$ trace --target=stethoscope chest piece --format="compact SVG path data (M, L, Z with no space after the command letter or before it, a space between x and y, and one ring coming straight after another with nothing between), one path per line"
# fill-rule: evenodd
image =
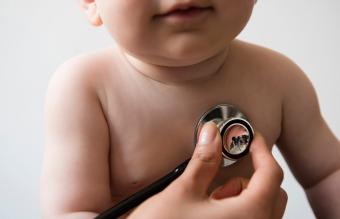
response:
M254 131L247 117L239 110L235 106L228 104L220 104L210 109L202 115L197 124L195 129L194 138L194 145L196 145L200 131L204 124L210 121L214 122L217 126L219 130L221 136L222 142L222 166L225 167L230 165L234 163L239 159L249 153L250 145L254 136Z

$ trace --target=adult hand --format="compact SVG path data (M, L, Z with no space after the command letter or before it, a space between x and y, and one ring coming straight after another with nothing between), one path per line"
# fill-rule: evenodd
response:
M221 139L215 124L211 122L205 124L201 132L198 143L191 160L182 175L161 192L147 200L134 210L128 218L133 219L145 218L156 219L188 219L193 218L198 219L247 218L257 218L261 219L272 218L282 218L285 208L287 200L287 196L283 189L280 188L283 176L282 170L274 159L267 147L265 141L261 135L256 134L251 146L250 151L255 171L250 180L242 178L234 178L226 182L223 186L216 189L210 194L208 194L208 188L215 176L220 166L221 160Z

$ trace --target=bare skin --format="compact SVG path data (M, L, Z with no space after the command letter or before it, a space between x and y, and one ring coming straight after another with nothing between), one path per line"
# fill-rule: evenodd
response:
M310 84L298 69L285 58L269 50L235 40L230 48L225 67L209 78L183 83L167 85L151 79L133 70L117 50L109 49L97 54L82 56L68 63L52 82L47 101L47 138L49 147L45 156L46 162L46 171L56 170L46 173L44 184L49 182L49 188L59 192L51 201L63 202L57 210L71 211L88 209L99 212L147 185L170 170L192 154L194 147L192 142L194 126L203 112L218 103L229 103L238 106L250 119L255 129L263 135L270 148L281 139L295 144L285 144L280 147L293 169L303 186L315 186L333 172L338 168L337 158L332 159L333 155L338 153L339 143L324 124L316 127L325 127L318 132L323 133L307 139L300 145L283 134L291 132L289 136L299 135L303 138L305 133L298 133L301 128L309 136L319 119L311 121L312 125L308 126L301 122L301 114L288 114L289 121L282 120L284 103L291 100L284 98L295 95L302 87L291 87L292 84ZM215 187L233 176L251 177L252 167L250 158L246 158L233 165L218 172L215 182ZM322 140L329 142L327 155L329 159L325 160L315 155ZM308 90L303 96L315 102L313 90ZM77 206L73 206L73 202L84 197L92 198ZM325 165L299 166L303 163L317 163L317 159ZM295 128L292 123L291 130L281 124L286 124L291 120L296 121ZM68 188L69 199L59 190L64 187ZM78 74L68 74L71 70L87 70ZM52 182L59 176L62 182ZM57 101L63 101L60 106L53 104ZM302 170L313 168L311 172ZM332 186L328 186L327 190L331 190Z
M314 211L319 218L339 218L340 195L337 186L340 182L340 143L322 119L314 90L309 81L297 66L284 56L268 49L234 39L230 35L231 40L228 44L221 46L216 44L217 50L212 51L202 48L202 52L206 57L196 57L197 51L192 50L184 51L175 50L173 56L183 58L182 67L174 65L173 59L156 59L148 57L148 63L132 52L122 49L126 45L118 40L119 46L72 59L59 68L51 81L46 100L46 144L42 182L43 207L46 218L54 218L58 216L73 217L88 212L92 217L162 176L192 154L194 149L193 140L194 126L201 115L209 108L220 103L228 103L236 106L248 116L256 131L262 133L269 148L277 143L295 175L306 191ZM232 177L238 176L250 178L253 172L251 159L248 157L227 168L219 170L212 185L212 190ZM96 14L91 17L96 25L101 23ZM156 61L163 65L149 64ZM243 28L235 28L235 34Z

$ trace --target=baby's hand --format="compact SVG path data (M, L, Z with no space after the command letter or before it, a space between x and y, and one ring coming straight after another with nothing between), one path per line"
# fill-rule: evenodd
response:
M211 218L215 219L230 218L249 218L250 214L254 218L282 218L286 206L287 196L285 192L280 186L282 179L282 171L274 159L267 147L265 141L261 135L257 134L251 146L251 154L255 170L254 174L250 180L242 178L233 178L220 187L214 190L211 195L208 195L208 188L220 166L221 158L221 140L216 127L214 123L210 122L203 126L200 138L192 158L183 174L163 191L147 200L136 209L129 217L129 219L148 218L191 219L189 218L202 219Z

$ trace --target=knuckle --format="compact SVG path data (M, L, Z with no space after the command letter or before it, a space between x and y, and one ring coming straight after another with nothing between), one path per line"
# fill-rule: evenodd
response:
M184 196L182 195L186 194L190 193L190 190L192 186L192 183L190 179L187 179L183 180L180 179L176 180L166 188L166 191L172 193L172 194L176 194L180 196Z
M280 181L281 182L282 182L284 177L284 173L281 167L275 162L275 165L273 169L273 173L274 177Z
M281 188L280 191L280 193L284 203L287 203L288 199L288 195L286 191L285 190Z
M207 150L197 150L195 154L193 155L192 159L200 162L209 163L217 163L219 160L215 153L213 151Z
M264 137L260 132L256 132L256 134L255 135L258 140L261 144L263 144L267 145L266 139Z
M254 142L256 144L265 145L267 148L267 144L268 145L266 140L263 135L259 132L257 132L255 133Z

